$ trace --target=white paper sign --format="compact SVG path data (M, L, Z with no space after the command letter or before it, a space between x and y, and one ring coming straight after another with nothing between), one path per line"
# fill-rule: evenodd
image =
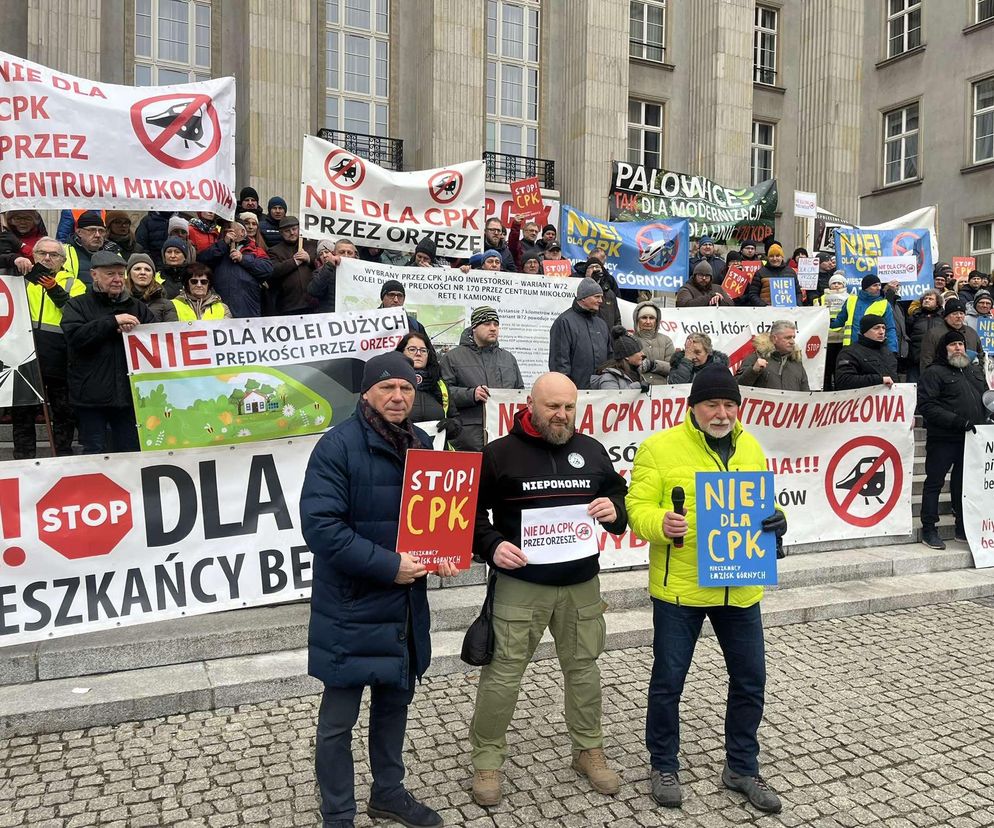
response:
M991 508L994 497L994 425L980 425L974 433L967 433L964 450L963 485L963 521L976 568L994 567L994 513Z
M809 257L797 259L797 276L800 287L805 290L813 290L817 288L819 268L819 262L817 258Z
M883 284L896 280L900 282L918 282L918 265L914 256L880 256L876 261L877 275Z
M582 505L524 510L521 515L521 548L530 564L549 564L581 559L598 554L595 519L587 514L587 505Z
M425 421L414 423L416 427L420 428L428 434L432 439L432 449L438 451L443 451L446 447L446 433L444 429L438 431L438 421Z
M802 191L795 191L794 196L794 209L795 217L816 217L817 213L817 198L816 194Z

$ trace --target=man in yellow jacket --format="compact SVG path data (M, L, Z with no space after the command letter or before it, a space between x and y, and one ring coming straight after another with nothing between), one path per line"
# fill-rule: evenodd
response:
M743 793L761 811L780 812L780 799L759 774L757 733L763 714L766 672L763 629L759 603L764 592L761 586L714 588L698 586L695 492L695 474L699 471L767 471L765 456L757 441L739 423L740 390L727 368L715 365L701 371L694 379L684 423L645 439L636 453L626 502L631 530L650 544L649 588L653 604L654 659L648 694L646 744L650 755L652 795L661 806L678 807L683 803L678 773L680 698L705 616L709 618L727 663L729 685L725 722L726 763L721 777L724 786ZM761 523L765 531L776 532L778 541L786 531L786 519L778 509ZM674 509L673 492L678 486L685 493L685 509Z

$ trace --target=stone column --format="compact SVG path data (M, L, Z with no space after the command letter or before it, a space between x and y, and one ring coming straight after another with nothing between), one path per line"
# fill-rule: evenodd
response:
M61 72L93 80L101 80L101 16L103 3L99 0L28 0L28 41L27 58Z

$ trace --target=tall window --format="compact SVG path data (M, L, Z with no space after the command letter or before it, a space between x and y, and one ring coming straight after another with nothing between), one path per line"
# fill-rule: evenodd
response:
M988 78L973 84L973 163L994 160L994 78Z
M915 48L921 45L921 0L887 0L887 9L888 57L893 57Z
M135 0L135 85L140 86L177 84L209 79L211 75L211 8L209 0Z
M535 158L538 150L539 48L540 14L538 1L510 2L503 0L488 0L486 24L487 53L486 76L486 151Z
M756 5L754 21L754 82L770 85L775 85L777 77L777 42L778 10L770 7Z
M919 164L919 106L917 102L904 107L884 114L884 184L889 185L919 178L920 173Z
M630 56L663 63L665 56L665 28L666 0L630 0Z
M754 121L752 128L751 166L751 184L755 185L762 181L768 180L774 177L775 137L775 125L770 123Z
M970 225L970 255L976 258L976 269L990 274L994 255L994 222L987 221Z
M976 0L976 13L975 22L980 23L994 18L994 0Z
M326 16L325 47L326 65L325 128L387 137L389 126L389 0L325 0Z
M658 168L663 167L663 105L659 104L630 99L628 121L628 160L632 164Z

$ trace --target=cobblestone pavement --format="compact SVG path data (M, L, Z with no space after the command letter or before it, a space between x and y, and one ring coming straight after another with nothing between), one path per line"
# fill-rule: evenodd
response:
M726 678L714 639L702 641L686 688L683 712L684 808L677 812L656 809L649 797L642 727L651 654L641 649L610 652L602 658L607 753L623 770L625 785L617 798L601 797L571 771L556 662L546 661L529 669L512 729L504 802L488 814L470 802L466 736L478 673L432 679L418 692L409 728L409 788L442 811L448 826L697 826L711 828L749 824L817 827L858 826L971 828L994 825L994 635L994 602L963 602L768 630L768 711L761 735L764 772L784 798L785 811L780 816L759 816L717 782L722 762L721 718ZM154 826L315 825L317 809L311 762L317 698L304 698L36 737L17 738L0 746L0 826ZM369 790L368 764L357 765L360 804ZM356 825L371 824L363 814Z

